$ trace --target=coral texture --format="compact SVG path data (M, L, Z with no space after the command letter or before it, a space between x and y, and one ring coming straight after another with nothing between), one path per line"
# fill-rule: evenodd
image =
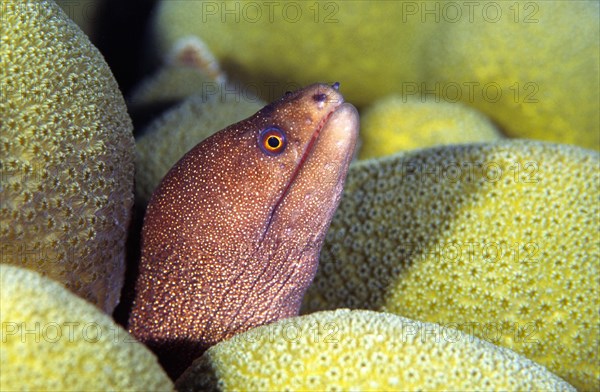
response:
M118 302L124 271L124 244L133 201L134 145L131 122L122 96L106 63L79 28L53 2L43 1L2 3L2 41L0 47L0 82L4 94L0 106L2 117L0 137L0 164L2 168L0 243L2 247L2 262L30 268L61 282L76 293L110 313Z
M600 188L599 156L596 152L572 146L539 142L508 141L503 142L435 148L403 153L387 158L363 161L351 166L343 197L332 223L322 250L318 274L305 299L305 312L343 307L385 310L418 320L443 324L456 323L458 328L516 351L545 366L578 388L597 389L600 375L598 351L600 293L598 223Z
M499 347L449 327L410 320L399 316L369 311L352 311L342 309L282 320L276 323L256 328L217 345L210 349L188 369L176 383L179 391L237 390L326 391L357 390L474 390L555 390L574 391L574 388L544 368L510 350Z
M62 391L117 390L141 390L168 391L173 390L173 385L151 352L103 313L86 301L74 295L59 284L30 270L0 263L0 292L2 300L0 366L2 370L0 381L0 390L58 390Z

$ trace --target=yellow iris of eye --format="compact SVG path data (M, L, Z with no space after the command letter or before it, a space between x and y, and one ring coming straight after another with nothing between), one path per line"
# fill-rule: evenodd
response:
M261 132L259 139L259 145L262 151L270 155L277 155L284 151L286 144L286 140L284 132L280 129L275 127L269 127Z
M266 141L265 146L266 148L274 151L275 150L279 149L283 143L282 138L278 136L270 135Z

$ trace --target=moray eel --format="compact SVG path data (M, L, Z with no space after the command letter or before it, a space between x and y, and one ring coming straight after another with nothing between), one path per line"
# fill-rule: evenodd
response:
M168 172L151 197L144 220L140 269L129 326L131 333L154 350L170 376L175 378L197 357L210 346L251 328L298 314L302 299L315 274L322 242L339 202L349 164L354 152L359 126L358 113L352 104L345 103L336 83L332 85L315 84L285 96L265 107L252 116L218 132L193 148Z

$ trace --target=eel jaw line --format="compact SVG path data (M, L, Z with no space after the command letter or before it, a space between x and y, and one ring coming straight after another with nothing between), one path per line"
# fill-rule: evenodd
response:
M288 193L299 172L310 155L322 130L326 125L332 115L343 106L344 102L343 98L341 98L337 105L332 108L322 120L318 123L316 128L313 132L312 136L306 147L298 164L295 168L284 190L271 211L269 215L269 218L259 242L262 243L268 232L272 223L274 217L281 203Z

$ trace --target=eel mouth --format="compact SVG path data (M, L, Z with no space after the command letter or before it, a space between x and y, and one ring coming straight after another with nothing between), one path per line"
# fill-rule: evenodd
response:
M315 149L318 142L319 136L323 133L332 133L331 135L336 142L332 148L336 149L336 153L331 155L337 156L341 155L345 158L340 162L340 167L347 167L353 155L353 151L358 132L358 125L359 121L358 113L355 107L349 103L345 103L341 95L334 95L339 99L336 103L317 125L314 130L311 137L304 150L300 159L288 181L284 190L272 209L260 242L262 243L267 234L280 206L290 191L296 179ZM346 170L342 169L337 181L343 181Z

